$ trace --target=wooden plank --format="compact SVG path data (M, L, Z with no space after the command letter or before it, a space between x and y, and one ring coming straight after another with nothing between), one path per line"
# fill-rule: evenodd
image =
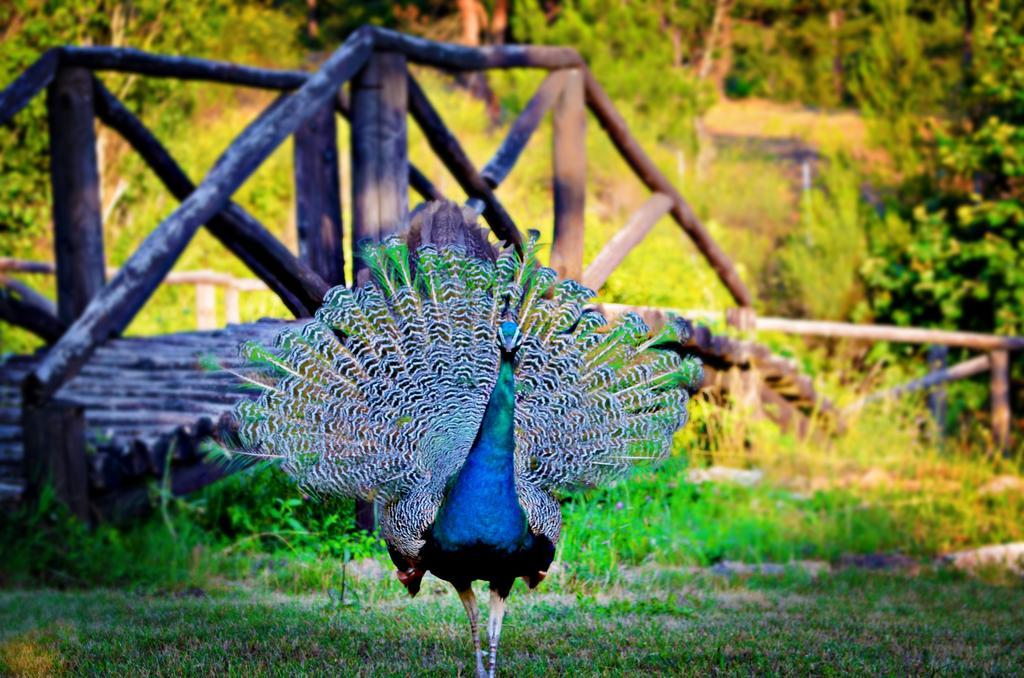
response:
M1001 452L1008 452L1010 448L1010 429L1012 419L1010 401L1010 368L1009 352L1005 350L998 350L990 352L991 370L990 394L993 442Z
M673 203L670 197L661 193L655 193L632 215L626 225L615 234L591 262L583 274L582 283L591 289L598 290L625 258L647 235L660 218L670 211Z
M553 159L554 233L549 264L559 273L561 278L578 280L582 277L584 237L584 216L586 185L586 114L583 76L577 68L566 73L566 79L553 113Z
M408 179L409 175L406 121L408 107L406 64L404 56L393 52L375 52L352 82L351 120L353 227L353 242L357 250L361 242L379 242L401 231L408 215ZM356 253L354 265L356 283L362 283L366 268Z
M291 252L272 234L237 204L230 203L226 208L208 220L206 226L215 237L250 268L285 304L288 309L298 317L311 316L319 306L329 286L325 281ZM176 199L184 201L195 191L195 186L151 132L106 89L100 81L94 80L94 86L97 114L103 122L120 133L143 158ZM172 273L166 279L173 282L177 274Z
M5 125L20 111L40 92L50 84L56 74L60 58L60 49L51 49L47 51L9 85L0 92L0 126Z
M259 68L231 63L191 57L154 54L131 48L98 46L92 47L67 46L60 49L62 63L97 70L106 70L135 73L151 76L172 78L180 80L202 80L274 90L287 90L296 89L304 85L310 76L307 72Z
M540 68L552 70L582 66L583 60L575 49L564 47L525 45L492 46L479 48L438 42L382 28L373 27L374 42L376 49L403 52L410 61L431 65L454 71L467 70L480 70L498 68Z
M431 147L471 199L480 199L484 205L483 216L497 236L518 249L522 248L523 241L522 236L504 207L498 200L490 187L479 174L457 140L448 129L415 80L410 75L408 84L409 110L414 119L423 131Z
M1024 337L1004 336L962 331L941 330L873 324L860 324L826 321L804 320L757 316L755 322L756 331L772 331L805 335L880 341L958 346L988 351L999 350L1024 350Z
M590 71L584 67L587 104L622 156L641 180L650 190L668 195L673 199L672 217L688 235L712 267L738 304L742 306L753 306L753 298L737 272L732 262L720 248L683 198L647 155L630 131L626 123Z
M112 282L97 295L78 319L51 349L25 382L24 398L31 403L43 402L78 371L99 344L125 327L159 284L198 228L223 209L232 194L289 134L335 95L337 88L360 68L369 54L371 40L367 31L357 30L298 91L289 97L274 111L247 127L223 154L197 189L166 219L157 227L130 258Z
M342 247L342 226L340 184L334 104L332 100L296 131L294 141L294 167L299 257L329 285L344 285L344 255Z
M99 174L97 164L92 81L90 72L83 68L61 68L48 89L47 104L50 141L50 159L53 209L58 315L60 321L71 324L105 285L105 277Z
M87 479L85 435L85 415L82 407L52 399L47 405L39 407L24 405L22 419L24 455L24 469L29 497L37 497L44 483L52 483L58 498L67 504L71 511L82 520L89 520L89 503Z
M567 76L567 71L556 71L549 74L541 84L524 109L512 124L508 134L480 174L491 188L496 188L508 175L546 114L554 104L564 88Z

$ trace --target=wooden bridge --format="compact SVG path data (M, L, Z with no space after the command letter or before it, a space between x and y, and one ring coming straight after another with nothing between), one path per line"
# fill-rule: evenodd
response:
M35 96L46 90L49 119L57 306L13 278L0 275L0 319L29 329L49 344L35 355L12 357L0 367L0 494L9 500L32 495L48 478L76 514L88 519L125 513L147 502L147 481L160 477L177 493L188 492L220 476L222 470L204 463L199 448L204 437L224 437L234 425L227 412L243 394L230 376L202 369L204 355L241 369L235 350L242 339L271 339L286 321L269 321L152 337L121 337L121 333L168 273L196 231L203 226L249 267L298 319L312 315L331 285L362 283L366 274L358 258L346 269L342 246L342 217L336 129L338 115L348 120L351 134L352 241L380 240L402 229L408 218L410 187L427 201L445 197L407 158L406 113L420 126L432 148L469 197L468 204L502 241L519 247L522 235L495 193L548 111L553 117L554 237L549 262L563 276L578 278L597 290L662 215L669 214L712 266L750 325L752 297L733 267L686 202L645 153L575 49L537 46L465 47L434 42L378 28L360 28L313 73L273 70L117 48L67 47L50 50L0 94L0 124L5 124ZM198 185L192 183L156 137L104 85L96 73L113 70L151 76L206 80L282 92L232 143ZM490 161L478 171L407 68L410 62L455 71L512 68L546 69L548 74ZM180 202L109 280L105 268L94 132L95 118L121 134ZM809 412L828 410L795 366L756 344L717 336L698 326L692 345L708 364L707 386L721 395L736 387L731 374L757 374L744 388L754 388L768 413L787 425L803 428ZM583 260L587 109L652 195L588 267ZM294 135L298 257L230 197L287 137ZM659 309L642 309L651 322L659 321Z

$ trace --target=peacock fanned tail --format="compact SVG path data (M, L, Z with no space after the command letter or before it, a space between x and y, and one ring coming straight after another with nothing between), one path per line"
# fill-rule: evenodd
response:
M688 393L701 384L701 362L679 350L688 338L689 324L678 318L653 335L639 316L628 313L609 325L602 315L584 306L595 294L574 280L558 281L554 270L538 265L535 233L521 256L509 248L492 261L455 246L421 245L411 258L406 243L397 237L362 250L372 279L357 290L335 287L311 322L281 332L272 348L246 344L242 352L262 368L267 385L257 399L238 405L239 437L245 453L276 460L309 493L354 496L383 502L382 532L400 551L414 556L422 530L432 521L447 482L462 466L477 434L498 370L496 331L504 312L514 315L524 336L516 363L516 487L533 529L556 540L560 524L550 492L597 484L619 476L636 463L661 460L670 453L674 432L686 422Z

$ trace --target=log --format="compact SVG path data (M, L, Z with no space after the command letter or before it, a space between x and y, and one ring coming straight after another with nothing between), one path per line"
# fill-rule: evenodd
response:
M406 120L409 107L408 74L405 56L399 52L376 51L351 84L351 125L353 213L354 284L365 284L369 274L357 249L365 242L380 242L408 226L408 186L409 172ZM372 532L377 525L372 503L356 500L356 527Z
M52 302L18 282L0 275L0 319L29 331L43 339L46 343L51 344L57 341L67 328L67 324L57 317Z
M408 182L409 186L418 192L425 201L445 200L444 196L423 173L413 164L409 162L409 173ZM335 110L347 120L351 121L351 106L348 98L343 90L339 90L335 103Z
M1024 350L1024 338L962 331L954 331L872 324L858 324L828 321L800 320L759 316L753 321L756 331L774 331L794 334L879 341L957 346L987 351L1000 350Z
M453 71L494 69L499 68L540 68L553 70L583 66L583 60L575 49L564 47L524 45L514 45L483 47L470 47L438 42L385 29L373 27L375 49L401 52L411 61L438 67Z
M0 92L0 126L5 125L20 111L40 92L45 88L49 86L56 74L60 59L60 49L55 49L48 50L8 86Z
M56 271L53 263L45 262L20 260L7 257L0 257L0 272L13 272L37 274L52 274Z
M154 54L131 48L98 46L94 47L69 46L60 48L62 64L78 66L94 70L108 70L184 80L199 80L276 90L292 90L303 86L311 74L300 71L278 70L253 67L192 57Z
M671 210L673 203L672 198L662 193L655 193L632 215L626 225L615 234L592 261L583 274L582 283L590 289L599 290L611 274L625 258L647 235L660 218Z
M47 101L53 210L58 316L63 323L71 324L105 285L105 272L99 174L96 156L92 75L84 68L61 68L48 89Z
M991 371L990 393L993 442L999 451L1006 453L1010 448L1010 429L1012 420L1010 402L1010 393L1009 352L1005 350L995 350L990 353Z
M236 203L230 203L227 208L210 219L206 224L212 235L248 266L285 304L296 317L309 317L318 308L328 288L327 283L293 254L272 234ZM162 145L143 124L114 97L99 80L93 80L98 115L103 122L117 131L135 149L177 200L185 201L195 190L195 186ZM177 274L171 274L168 278L171 282Z
M99 344L125 327L164 277L199 226L222 210L232 194L289 134L335 95L337 88L360 68L369 54L371 42L369 33L359 29L340 47L306 83L273 112L250 125L228 148L197 189L166 219L147 238L126 263L115 279L96 296L82 315L46 355L25 382L24 395L27 401L37 403L44 401L79 370Z
M57 400L53 400L41 407L25 404L22 411L22 423L24 454L23 464L29 498L37 498L45 483L51 482L58 498L68 505L74 515L83 520L89 520L89 504L86 461L85 424L84 408Z
M480 199L485 207L483 215L496 235L521 251L523 242L521 234L505 209L498 200L490 187L479 174L457 140L448 129L413 77L408 78L409 111L424 133L431 147L471 199Z
M408 214L408 160L406 123L407 101L407 75L404 55L393 52L375 52L353 81L351 103L352 190L353 212L354 280L360 284L365 281L366 269L357 250L363 242L380 242L403 229Z
M566 80L553 112L553 168L554 224L550 263L563 279L580 279L582 275L584 239L584 216L586 185L586 114L583 77L580 71L575 69L566 73Z
M687 203L660 171L639 144L607 95L589 70L584 67L587 104L620 153L636 174L650 190L667 195L673 199L672 217L688 235L715 271L737 303L742 306L753 306L753 298L737 272L732 262L719 247Z
M508 175L546 114L558 98L564 88L567 76L566 71L554 71L547 76L521 113L512 124L508 134L480 174L492 189L497 187Z
M342 226L340 184L338 164L337 135L333 101L317 113L296 131L294 142L294 167L298 239L300 259L330 285L344 285L344 255L342 247Z
M899 385L876 392L862 398L848 406L848 411L857 411L869 403L881 400L896 398L909 393L930 388L948 382L972 377L991 369L992 362L988 355L981 355L951 366L935 370L924 376Z

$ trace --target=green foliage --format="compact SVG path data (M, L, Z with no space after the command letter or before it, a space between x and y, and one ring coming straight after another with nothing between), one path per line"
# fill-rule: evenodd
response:
M844 319L861 299L859 271L866 256L866 224L868 220L860 195L860 177L848 157L838 155L825 160L821 184L802 196L799 226L778 253L784 287L783 294L784 302L796 316L822 319Z
M964 116L946 129L937 130L934 164L904 187L901 206L897 204L872 234L872 256L863 271L871 289L870 306L878 316L904 324L941 325L1018 335L1024 331L1024 213L1020 200L1024 164L1024 39L1012 17L999 13L977 29L973 83L964 102Z
M701 83L694 74L687 45L700 44L703 29L710 20L711 5L699 2L671 3L623 3L616 0L580 0L562 5L553 21L549 21L544 9L538 3L520 0L514 3L512 28L517 40L524 42L573 46L583 55L599 81L617 103L629 112L642 117L659 133L658 140L681 146L693 146L692 122L714 101L708 83Z

